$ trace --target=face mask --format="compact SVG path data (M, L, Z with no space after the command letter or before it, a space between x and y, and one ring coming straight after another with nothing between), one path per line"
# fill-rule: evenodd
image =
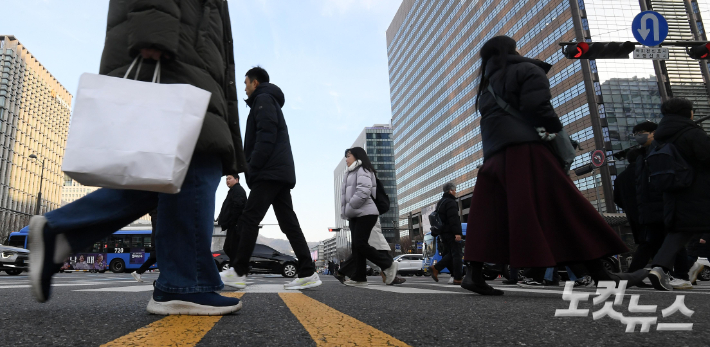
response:
M649 134L645 133L647 134L640 134L634 135L634 137L637 143L642 146L646 144L648 140Z

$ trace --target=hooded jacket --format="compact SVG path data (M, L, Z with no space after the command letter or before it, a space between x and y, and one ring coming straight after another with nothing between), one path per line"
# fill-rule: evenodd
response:
M525 119L520 119L506 112L499 106L491 93L487 90L487 86L481 85L483 89L479 102L479 108L481 116L481 124L482 146L485 159L511 145L532 142L542 142L534 127L544 127L548 132L553 133L559 132L563 127L551 103L551 96L549 80L546 75L552 66L544 62L516 55L508 55L505 66L492 60L486 67L485 75L497 96L522 113Z
M354 218L369 215L380 215L376 205L371 197L376 197L376 179L374 173L368 171L361 167L359 160L347 168L348 172L341 185L341 217L348 220Z
M296 185L295 167L290 142L288 130L282 110L285 100L284 94L278 86L270 83L261 83L254 91L246 101L247 105L251 108L247 121L245 135L244 150L248 167L246 179L249 188L258 182L268 181L283 183L291 189Z
M195 150L195 155L202 153L213 153L220 156L224 174L235 174L247 170L241 145L241 136L239 127L231 29L226 1L218 0L111 0L109 4L105 44L100 63L99 74L122 78L129 66L143 48L159 49L165 54L161 60L161 84L189 84L210 92L211 97ZM156 61L149 59L144 61L137 80L152 81Z
M693 233L710 231L710 179L710 137L691 119L675 115L664 115L659 124L654 134L655 141L663 143L681 131L688 129L673 142L677 150L694 170L694 179L691 186L678 192L664 193L664 223L670 232L689 232Z

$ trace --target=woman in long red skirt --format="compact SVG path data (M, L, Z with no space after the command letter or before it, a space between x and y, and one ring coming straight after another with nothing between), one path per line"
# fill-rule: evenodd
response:
M627 252L627 248L616 233L579 191L564 171L561 162L540 138L561 131L563 127L552 106L549 81L546 75L552 65L521 56L516 52L516 42L508 36L498 36L487 41L481 49L482 64L477 106L481 113L481 128L484 163L479 171L470 209L464 259L467 263L467 275L462 284L463 288L485 295L500 295L504 293L487 285L482 275L482 262L509 264L513 267L548 267L565 264L583 265L595 281L606 280L637 282L646 277L645 269L632 274L607 273L601 262L602 257ZM503 110L488 89L489 84L497 96L520 112L520 118Z

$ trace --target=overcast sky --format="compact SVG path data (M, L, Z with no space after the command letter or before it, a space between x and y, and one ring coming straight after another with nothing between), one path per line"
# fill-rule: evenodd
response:
M286 100L284 112L289 129L296 167L297 184L292 193L296 212L308 241L319 241L332 236L326 229L334 224L333 171L344 153L364 127L389 122L391 117L390 106L385 33L402 0L231 0L229 4L234 40L237 76L243 75L249 68L258 64L268 70L272 82L283 89ZM79 76L85 72L97 73L104 40L108 0L23 0L19 1L4 1L2 5L3 19L0 23L0 34L14 35L72 94L76 93ZM265 226L261 233L266 237L285 238L277 226ZM218 209L226 196L227 190L223 179L216 196ZM240 114L243 132L249 108L241 101ZM271 210L263 222L268 224L277 223ZM247 98L239 78L239 99Z

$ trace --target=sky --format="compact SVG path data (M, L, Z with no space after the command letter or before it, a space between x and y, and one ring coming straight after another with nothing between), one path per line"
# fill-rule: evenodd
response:
M297 183L292 192L294 206L306 238L310 242L323 240L333 236L326 228L334 225L333 170L364 127L389 123L391 118L385 33L402 0L230 0L229 4L233 35L239 100L247 98L240 77L251 67L259 65L268 71L272 82L283 90L286 100L283 110L289 130L296 168ZM0 34L15 36L72 94L76 93L79 77L83 72L97 73L104 42L108 0L23 0L3 2ZM272 238L285 238L277 225L265 225L260 234ZM216 195L217 214L228 191L223 177ZM242 100L239 107L241 128L243 133L249 109ZM271 209L262 223L277 224L276 219ZM242 186L249 191L242 174Z

